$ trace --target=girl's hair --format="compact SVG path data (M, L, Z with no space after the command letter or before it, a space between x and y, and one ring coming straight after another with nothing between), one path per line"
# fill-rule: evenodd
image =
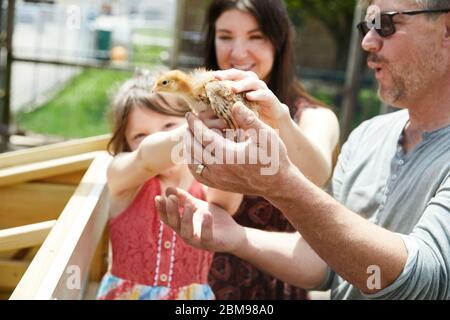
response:
M205 49L205 68L215 70L219 69L216 55L215 40L215 25L218 18L227 10L236 9L252 14L256 19L263 34L268 37L275 49L275 58L273 66L268 82L268 86L281 101L289 106L292 116L296 111L296 105L299 99L303 99L308 104L324 106L325 105L307 93L295 75L294 40L294 31L283 0L213 0L207 11L205 23L206 38Z
M113 97L111 106L109 110L109 118L112 129L112 136L107 146L108 153L116 155L122 152L132 152L127 142L125 134L127 129L128 119L132 109L136 107L147 108L156 112L170 116L176 115L180 116L181 112L175 112L174 108L170 106L174 101L169 102L163 95L151 93L154 85L154 77L147 71L139 71L134 77L121 85L117 92ZM184 102L177 100L176 104L183 104Z

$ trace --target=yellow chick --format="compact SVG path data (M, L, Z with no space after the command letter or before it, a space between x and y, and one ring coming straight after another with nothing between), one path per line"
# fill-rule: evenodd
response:
M234 93L231 88L231 81L220 81L215 78L212 73L203 69L197 69L188 74L178 70L169 71L158 77L152 92L163 94L173 94L178 96L186 101L191 111L198 115L200 113L211 109L218 117L223 119L231 129L237 129L238 127L232 115L231 108L236 102L240 101L258 115L258 104L248 101L243 93ZM177 110L181 112L187 112L190 110Z

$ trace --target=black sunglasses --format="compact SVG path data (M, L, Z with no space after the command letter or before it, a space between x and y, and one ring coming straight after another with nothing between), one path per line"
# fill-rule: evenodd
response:
M371 22L367 21L360 22L357 27L364 38L368 32L374 27L376 31L381 37L387 37L394 34L396 32L395 23L393 20L394 16L403 14L412 16L420 14L441 13L446 13L450 12L450 8L448 9L422 10L420 11L409 11L397 12L399 11L385 12L380 14L380 28L376 28L376 19L372 20Z

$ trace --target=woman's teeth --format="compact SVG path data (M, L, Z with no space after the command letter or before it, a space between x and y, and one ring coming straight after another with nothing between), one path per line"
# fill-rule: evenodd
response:
M253 64L249 65L232 65L233 68L245 71L247 71L251 70L254 66Z

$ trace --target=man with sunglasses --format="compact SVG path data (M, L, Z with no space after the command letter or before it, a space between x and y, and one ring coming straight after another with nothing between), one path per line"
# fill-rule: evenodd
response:
M362 48L369 53L368 66L374 70L379 86L379 95L382 100L403 110L366 121L352 133L342 150L330 186L330 196L315 186L290 162L285 148L279 139L280 171L272 176L261 176L259 169L263 166L239 165L205 165L199 173L194 164L189 167L199 181L212 187L236 192L263 196L282 211L299 232L295 234L272 233L238 226L223 209L194 199L182 191L168 190L169 197L156 199L162 219L192 245L210 250L231 252L251 262L282 280L307 289L331 289L333 299L450 299L450 0L375 0L365 4L373 5L366 18L358 27L363 35ZM197 144L203 144L203 153L210 152L195 127L199 125L210 141L224 144L226 150L246 150L243 146L225 140L190 116L189 120L190 134ZM272 137L277 134L244 109L236 106L233 111L239 125L245 129L267 130ZM233 71L223 73L223 77L237 78ZM184 214L180 218L179 207L184 207ZM277 146L269 144L268 150Z

